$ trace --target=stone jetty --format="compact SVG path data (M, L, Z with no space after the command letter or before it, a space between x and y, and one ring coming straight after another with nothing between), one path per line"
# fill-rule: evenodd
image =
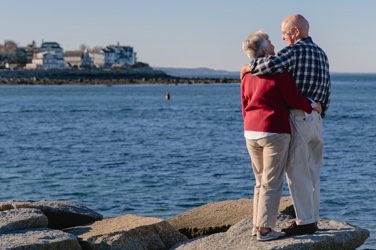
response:
M28 250L48 249L89 250L112 249L139 250L158 249L165 250L172 249L176 250L245 249L249 250L262 249L355 249L363 244L369 236L369 231L343 222L321 219L318 224L320 228L315 234L281 238L277 240L266 242L260 242L251 236L253 200L248 199L238 199L211 203L198 207L166 220L150 217L143 217L129 214L114 218L104 219L102 215L84 206L66 201L14 201L0 202L0 249L14 250L19 249ZM276 230L280 230L286 222L295 216L290 197L282 197L280 204Z
M129 84L192 84L199 83L203 84L212 83L239 83L240 79L226 78L191 78L173 77L160 70L155 70L148 66L143 65L140 67L132 67L125 69L70 69L60 70L56 69L42 70L0 70L0 85L70 85L74 84L87 85L106 85Z

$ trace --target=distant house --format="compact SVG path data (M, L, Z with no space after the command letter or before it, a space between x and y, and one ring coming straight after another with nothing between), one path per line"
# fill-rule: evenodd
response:
M32 63L26 64L26 68L29 69L65 69L66 67L65 62L63 56L64 53L63 50L58 43L54 42L43 42L37 53L34 53L32 61Z
M90 51L89 54L90 57L94 66L97 68L103 68L105 64L105 55L102 49L98 51Z
M83 54L83 56L82 61L80 67L83 68L93 68L94 66L93 61L90 56L88 51L86 50Z
M64 52L64 60L69 67L74 68L99 68L103 67L104 63L104 54L102 51L96 52L90 52L86 50L84 52L77 50L75 51L68 51Z
M133 47L129 46L122 46L118 45L112 45L108 46L104 49L103 49L105 61L104 62L104 67L110 67L115 64L123 66L131 66L135 64L136 62L136 54L133 50Z
M77 51L65 51L64 54L64 60L67 65L72 68L77 68L81 66L83 56L83 52L79 50L75 50Z
M56 57L57 58L63 59L64 52L63 50L58 43L54 42L43 42L40 48L39 49L39 53L46 52L54 54Z

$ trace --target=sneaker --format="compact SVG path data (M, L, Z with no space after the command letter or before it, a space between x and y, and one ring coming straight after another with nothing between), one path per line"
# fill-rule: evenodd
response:
M257 236L257 230L258 232L257 227L254 226L252 229L252 234L250 235L255 236Z
M316 223L312 223L303 225L297 225L295 221L287 228L285 228L280 231L284 232L287 236L301 235L308 234L314 234L318 229L317 225Z
M277 239L285 236L286 234L282 232L277 232L271 229L268 233L264 234L259 231L257 233L257 240L260 241L268 241Z

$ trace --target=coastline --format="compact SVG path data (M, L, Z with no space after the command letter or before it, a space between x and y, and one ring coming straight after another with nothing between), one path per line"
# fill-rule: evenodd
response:
M137 68L132 68L116 70L90 69L74 69L58 70L54 69L46 70L4 70L0 71L0 85L75 85L73 84L102 85L131 84L190 84L227 83L239 83L240 79L230 78L183 77L175 77L167 74L160 70L155 70L149 67L135 67Z

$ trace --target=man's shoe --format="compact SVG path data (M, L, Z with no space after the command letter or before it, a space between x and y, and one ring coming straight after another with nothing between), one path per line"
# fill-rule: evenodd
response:
M302 235L307 234L313 234L318 230L317 225L316 223L312 223L303 225L297 225L295 221L287 228L285 228L281 230L282 232L286 233L286 236Z
M257 233L257 240L260 241L268 241L277 239L285 236L286 234L282 232L277 232L271 229L270 231L264 234L259 231Z

